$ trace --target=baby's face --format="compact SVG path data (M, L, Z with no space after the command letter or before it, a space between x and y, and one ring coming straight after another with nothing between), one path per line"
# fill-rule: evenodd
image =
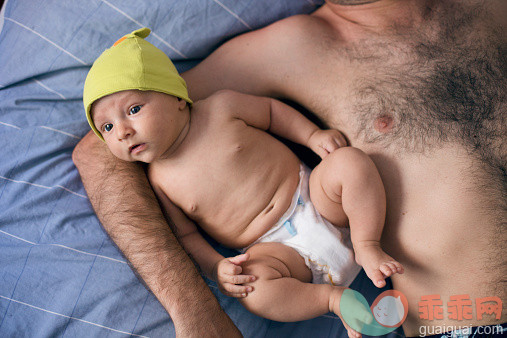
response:
M182 132L189 120L188 115L189 111L186 107L186 102L170 95L152 91L127 90L106 96L93 103L91 112L95 126L101 133L108 147L115 156L126 161L139 161L150 163L171 153L171 148Z

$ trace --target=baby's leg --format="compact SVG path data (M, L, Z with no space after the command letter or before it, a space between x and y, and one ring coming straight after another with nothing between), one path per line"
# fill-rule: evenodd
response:
M341 318L339 306L344 287L336 287L325 284L311 284L312 275L301 256L295 250L280 243L262 243L253 246L247 251L250 255L250 259L242 265L243 273L256 276L256 280L250 284L254 289L244 298L239 298L240 302L251 312L262 317L277 321L288 322L299 321L314 318L329 312L334 312ZM344 323L350 337L356 337L360 336L357 332ZM369 316L364 316L366 322Z
M351 231L351 238L358 264L362 265L367 275L377 287L385 287L385 278L395 273L404 273L401 264L385 253L380 246L380 240L385 220L386 200L384 188L379 174L372 160L358 148L346 147L337 150L327 156L312 172L310 179L310 196L315 207L323 217L336 226L345 226L348 220Z

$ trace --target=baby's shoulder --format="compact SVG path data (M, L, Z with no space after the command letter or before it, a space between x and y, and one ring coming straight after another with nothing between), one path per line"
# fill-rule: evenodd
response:
M217 119L221 119L226 118L231 115L234 107L234 102L238 97L239 93L231 90L220 90L211 95L205 99L199 101L195 103L192 109L192 113L196 118Z
M160 180L160 173L162 169L162 168L158 162L154 162L147 165L146 172L148 179L152 185L156 183Z
M159 195L162 193L166 196L170 198L174 189L174 185L178 180L174 181L174 177L178 177L183 180L182 174L186 171L178 168L182 165L173 165L175 164L168 161L157 161L149 164L146 171L148 179L154 191Z
M238 92L233 90L227 89L223 89L217 91L208 97L207 99L203 100L206 105L217 105L221 106L226 105L237 98L242 95Z

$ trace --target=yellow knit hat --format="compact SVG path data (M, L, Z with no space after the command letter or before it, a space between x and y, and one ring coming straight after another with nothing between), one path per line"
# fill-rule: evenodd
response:
M144 40L151 32L149 28L142 28L122 37L110 48L104 51L95 61L88 74L85 82L83 94L83 101L87 119L93 131L103 140L102 136L94 124L91 115L91 106L93 102L103 97L120 91L136 89L145 91L149 90L161 92L178 97L192 104L188 96L186 84L167 55L152 44Z

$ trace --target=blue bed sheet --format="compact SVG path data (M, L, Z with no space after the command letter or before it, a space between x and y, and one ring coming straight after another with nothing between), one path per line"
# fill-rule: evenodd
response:
M3 6L0 18L0 323L0 337L174 337L174 329L171 319L156 299L136 277L122 255L105 233L93 211L71 157L73 148L89 129L84 116L82 104L82 87L89 67L99 54L121 36L141 27L150 27L153 32L148 39L171 57L180 71L190 68L228 38L266 25L276 20L299 13L310 13L322 4L323 0L194 0L190 1L90 0L8 0ZM295 323L278 323L260 318L248 312L234 299L221 295L213 282L207 281L219 302L246 337L334 337L346 335L339 319L331 314L307 321ZM371 300L379 293L361 274L353 285Z

